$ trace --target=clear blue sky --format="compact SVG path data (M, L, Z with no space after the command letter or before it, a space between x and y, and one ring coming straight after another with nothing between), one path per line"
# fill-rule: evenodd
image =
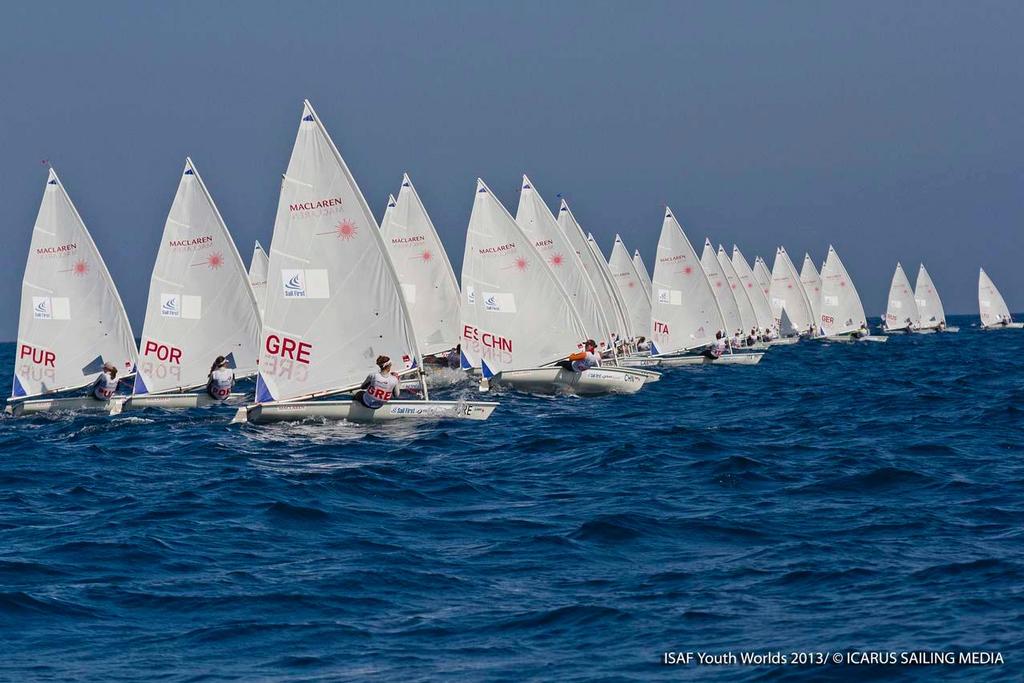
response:
M439 2L329 2L7 3L0 12L0 201L3 220L0 338L15 338L19 285L33 222L46 178L40 159L52 159L108 263L139 335L152 261L185 155L193 156L247 261L253 239L269 242L281 173L286 165L304 98L312 99L378 216L408 170L459 270L475 177L482 176L513 212L521 173L528 173L552 205L560 192L607 252L617 231L651 263L665 203L672 205L695 244L705 237L772 259L775 245L784 243L798 265L805 250L819 263L831 241L843 257L872 317L881 313L896 260L912 274L923 259L951 311L976 313L976 269L983 264L1015 310L1024 310L1024 195L1024 4L981 2L705 2Z

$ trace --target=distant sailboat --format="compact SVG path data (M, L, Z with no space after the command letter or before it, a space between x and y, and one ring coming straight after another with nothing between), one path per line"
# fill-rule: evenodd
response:
M756 317L750 297L723 246L719 245L717 252L717 257L721 270L725 277L737 306L741 323L741 330L744 338L754 329L758 326Z
M644 287L648 300L651 295L651 287L652 283L650 275L645 265L638 249L634 251L632 262L633 261L634 267Z
M802 334L808 330L814 321L813 313L808 299L795 268L784 247L779 246L772 269L769 297L774 317L780 320L782 308L785 308L793 325L800 329Z
M919 325L919 315L913 291L909 281L900 263L898 262L891 282L885 319L885 332L911 332Z
M487 419L498 404L460 401L392 400L373 410L357 399L315 401L311 399L355 392L373 369L376 356L389 356L396 374L422 377L420 353L399 281L373 215L348 168L310 103L306 100L281 190L270 255L269 283L262 332L255 404L238 410L234 422L271 422L315 417L370 422L403 419ZM425 381L422 395L427 398Z
M821 278L813 262L807 253L805 256L800 273L800 281L806 294L812 315L811 318L817 332L820 327L821 299Z
M447 353L456 347L459 337L460 303L460 288L446 251L426 210L408 175L404 173L397 200L391 196L380 227L382 236L400 283L403 296L411 318L420 353L424 357Z
M625 303L631 326L634 331L645 330L650 327L651 313L651 303L641 277L637 272L633 261L620 236L616 235L608 264L614 280Z
M709 239L706 238L701 257L701 265L710 283L717 302L722 313L724 323L723 334L728 338L732 338L735 332L744 328L744 323L740 316L739 306L717 256L717 252L711 244Z
M982 268L980 268L978 289L979 309L982 329L989 329L1024 328L1024 323L1013 322L1011 315L1005 301L993 282Z
M772 279L771 270L767 267L763 257L757 256L753 265L752 273L755 280L761 288L764 295L770 304L770 290Z
M939 295L925 266L921 264L919 268L914 294L920 321L919 331L958 332L959 327L951 327L947 325L943 306Z
M615 282L607 261L604 255L592 234L588 233L586 238L588 247L603 277L608 283L617 307L622 313L623 317L624 331L616 341L630 341L641 333L632 327L631 320L627 307Z
M54 170L51 167L35 223L23 281L11 398L6 409L16 415L53 410L108 410L122 398L100 401L89 397L25 400L80 389L93 384L105 363L112 363L123 376L133 371L137 358L133 335L116 287L83 221Z
M731 262L738 277L741 285L748 294L754 313L757 327L763 332L774 327L774 319L767 295L766 289L755 277L754 273L738 247L734 245ZM770 282L770 277L765 282L765 286Z
M867 319L858 293L835 249L830 245L821 274L822 282L822 295L821 326L827 339L838 341L886 341L886 336L859 336L858 331L867 327Z
M139 363L131 397L122 405L125 410L149 407L170 408L189 408L217 402L204 391L191 391L205 386L215 357L224 356L238 378L255 374L260 318L256 300L244 265L225 223L191 159L186 159L175 197L166 220L151 277L145 319L140 344ZM241 398L244 394L233 394L232 398Z
M267 287L267 276L269 264L269 260L267 254L257 240L254 245L254 248L248 272L249 281L254 293L259 311L262 318L265 303Z

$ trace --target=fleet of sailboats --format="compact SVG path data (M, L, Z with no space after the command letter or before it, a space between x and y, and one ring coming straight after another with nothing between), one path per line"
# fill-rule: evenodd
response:
M652 273L618 234L607 259L562 198L554 215L531 179L523 175L515 218L482 180L477 179L460 278L408 174L388 201L379 227L350 170L311 104L306 100L280 194L269 253L256 241L248 270L195 164L187 158L158 246L138 348L116 288L85 225L54 170L50 169L34 229L23 281L14 374L7 411L17 415L56 410L119 412L141 408L182 409L242 402L231 421L261 423L315 418L375 422L409 419L488 419L499 404L467 398L463 391L447 401L430 398L427 375L440 365L479 381L479 392L502 388L531 393L588 396L636 392L660 378L659 369L688 365L754 365L771 346L807 339L886 342L887 336L871 333L859 293L836 250L830 245L820 272L806 253L799 275L784 247L778 247L771 270L759 255L751 265L734 244L731 254L706 238L699 256L671 209L665 210ZM940 296L925 266L920 264L915 287L897 262L881 330L919 334L950 332ZM979 271L978 296L982 330L1019 328L1000 293L983 269ZM375 364L392 372L412 397L362 401ZM213 392L206 384L227 368L234 382L254 378L254 391ZM100 373L130 385L131 393L90 393Z

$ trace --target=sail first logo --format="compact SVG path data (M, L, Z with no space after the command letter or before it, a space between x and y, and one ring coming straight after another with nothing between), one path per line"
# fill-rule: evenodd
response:
M180 304L178 296L175 294L161 294L161 316L165 317L180 318L181 314Z
M330 298L330 293L328 277L328 271L324 269L281 269L282 294L286 298L325 299Z

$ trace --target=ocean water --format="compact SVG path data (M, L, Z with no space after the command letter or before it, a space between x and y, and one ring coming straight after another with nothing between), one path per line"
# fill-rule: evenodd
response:
M62 415L0 420L0 681L486 680L1021 680L1024 649L1024 330L981 333L964 317L960 334L892 337L887 344L803 344L772 349L759 366L675 369L635 397L545 398L500 393L501 407L489 422L364 427L342 423L229 427L230 411L149 412L115 417ZM1007 664L987 667L664 666L665 651L742 652L1000 650ZM2 346L2 372L9 377L14 345ZM448 388L448 395L477 396L469 384Z

